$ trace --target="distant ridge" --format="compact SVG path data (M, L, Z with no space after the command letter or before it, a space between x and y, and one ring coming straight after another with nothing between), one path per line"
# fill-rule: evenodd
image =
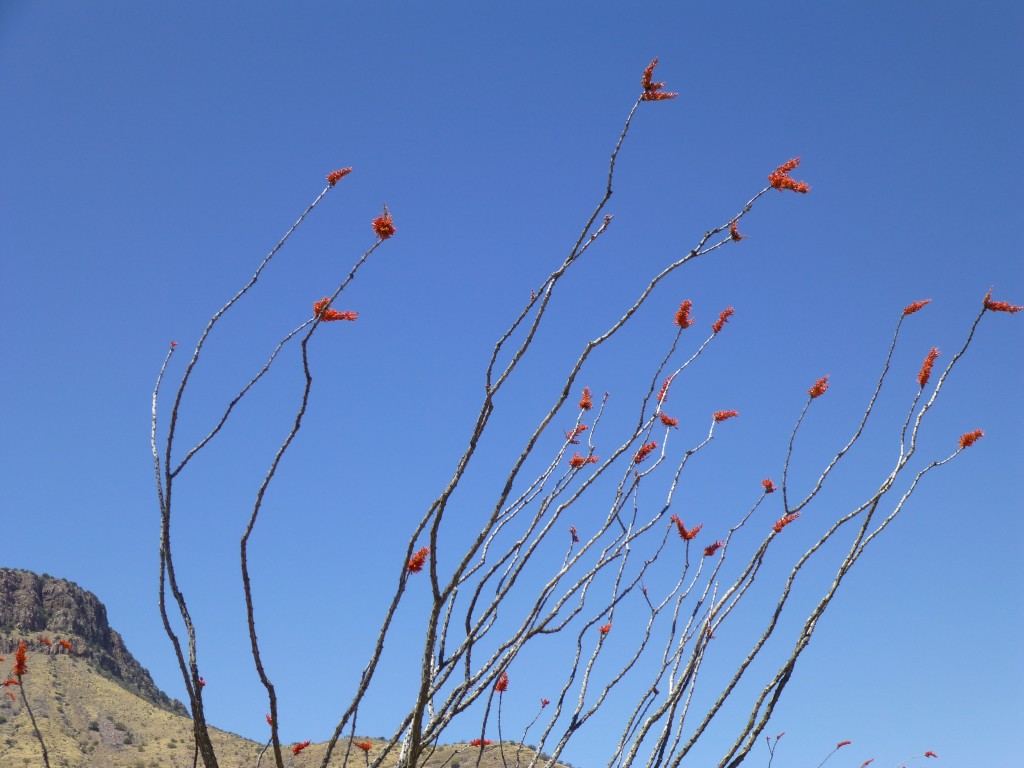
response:
M101 674L138 696L160 708L183 715L188 712L182 703L171 698L157 688L150 674L129 652L119 634L109 626L105 607L96 596L70 581L19 569L0 568L0 655L13 654L21 638L32 642L33 652L48 651L38 645L38 637L52 635L54 643L60 638L72 642L77 657L84 660ZM47 652L56 653L60 649L55 645Z

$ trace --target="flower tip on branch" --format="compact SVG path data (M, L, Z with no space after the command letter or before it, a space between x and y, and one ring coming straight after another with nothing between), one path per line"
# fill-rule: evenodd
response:
M542 698L541 701L541 707L542 709L549 705L550 704L550 700L546 698Z
M342 320L351 321L355 321L360 313L352 311L340 311L328 308L330 301L327 297L323 297L320 301L315 302L313 306L314 311L314 315L324 322L330 322Z
M665 82L653 82L653 72L659 61L658 57L655 57L644 71L642 81L643 93L641 97L641 101L655 101L672 99L679 95L677 93L670 93L662 91L665 85Z
M589 410L593 408L592 396L589 387L584 387L579 404L579 408L582 410Z
M774 188L781 190L790 190L805 194L809 192L810 188L808 184L804 182L794 180L788 174L800 164L800 157L792 159L781 165L773 172L768 177L769 184Z
M20 677L27 674L27 645L25 641L20 641L15 656L15 662L11 674L15 677Z
M918 376L919 385L922 390L929 381L934 363L940 352L937 347L932 347L930 351L924 360Z
M311 744L311 741L307 740L296 744L291 748L293 755L297 756Z
M373 746L371 742L365 741L359 742L353 742L353 746L367 753Z
M414 554L408 562L407 566L409 573L417 573L421 572L428 559L431 550L429 546L424 546Z
M785 527L800 517L800 513L791 513L782 517L773 524L772 529L775 533L779 533Z
M692 300L684 300L681 304L674 317L674 323L681 328L685 329L689 327L694 323L694 319L690 317L690 313L692 306Z
M829 389L829 375L825 375L825 376L817 380L813 386L808 391L810 398L814 399L824 394Z
M738 222L735 220L730 223L730 239L733 241L738 242L744 239L749 236L741 234L738 230Z
M658 448L656 440L649 443L642 446L636 453L633 458L634 463L639 464L648 458L650 454Z
M929 750L924 753L924 757L929 758L938 758L938 755L934 752L930 750Z
M984 436L984 432L980 429L975 430L964 434L959 438L959 445L960 449L964 449L973 445L981 438Z
M718 411L713 413L713 418L714 422L721 422L739 415L739 411L735 410L726 410L724 411Z
M327 174L326 179L330 187L333 187L339 181L353 171L352 167L346 167Z
M469 742L469 746L481 746L479 747L488 746L493 744L493 740L477 738Z
M604 625L603 625L598 628L599 633L603 636L606 636L610 631L612 627L612 623L610 622Z
M382 214L372 221L372 227L375 233L381 240L385 240L395 235L396 229L393 224L393 219L385 203Z
M762 485L766 494L774 493L778 488L770 478L765 478L767 479L762 480Z
M1005 301L995 301L991 300L992 290L990 289L983 301L985 309L992 311L1012 313L1016 313L1024 309L1024 306L1020 306L1012 305Z
M839 742L838 742L836 746L836 749L838 749L851 744L853 742L849 740L844 740Z
M704 550L704 556L709 557L713 556L717 551L719 549L724 546L725 542L720 540L719 540L706 547Z
M509 677L507 672L503 671L499 677L495 686L495 692L503 693L507 691L509 682Z
M734 315L735 311L733 307L728 307L721 312L717 321L712 326L713 333L717 334L723 330L725 324L732 315Z
M916 312L932 301L932 299L926 299L924 300L916 301L906 306L903 311L903 316L907 316Z
M171 341L170 344L170 349L173 350L178 346L178 342L176 341Z
M266 721L268 725L273 726L273 720L270 714L268 712L265 716Z
M678 419L669 416L664 413L660 413L659 417L662 424L667 427L676 428L678 427Z

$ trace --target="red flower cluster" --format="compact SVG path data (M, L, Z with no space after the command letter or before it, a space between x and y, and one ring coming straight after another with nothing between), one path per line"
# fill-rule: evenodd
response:
M713 556L719 548L723 547L726 542L719 540L706 547L704 550L704 556L707 557Z
M541 701L541 708L543 708L549 705L550 704L550 700L546 698L542 698Z
M903 316L907 316L916 312L933 300L930 299L923 300L914 302L904 308L903 312Z
M932 347L930 351L924 360L920 371L918 377L919 384L922 389L927 385L931 374L934 362L940 353L937 348Z
M509 678L507 672L503 671L499 677L495 686L495 692L503 693L507 691L509 682Z
M727 410L723 411L720 411L713 413L713 418L715 422L719 422L735 417L739 415L739 411L735 410Z
M659 414L660 420L663 425L667 427L678 427L678 419L669 416L663 413Z
M610 631L612 627L612 623L608 622L610 623L603 625L598 628L599 633L603 636L607 635Z
M333 186L352 171L351 167L336 170L328 174L326 178L330 186Z
M565 433L566 440L571 444L578 445L579 441L574 439L588 429L585 424L580 424L572 430Z
M469 742L470 746L487 746L493 744L493 740L477 738Z
M738 230L738 223L734 220L730 225L730 236L731 240L738 242L747 237L746 235L742 235Z
M597 464L600 457L594 456L583 457L579 453L576 453L570 458L569 463L570 467L577 469L589 464Z
M777 487L770 478L766 478L761 483L764 488L765 493L772 493L776 491Z
M47 646L48 647L52 647L53 643L52 642L49 638L43 637L38 639L38 641L42 644Z
M24 641L20 641L15 656L15 663L12 669L12 675L19 678L27 673L27 645Z
M319 317L322 322L329 322L341 320L353 321L358 318L358 312L348 311L339 311L328 308L330 301L326 296L319 301L315 302L313 306L315 316Z
M995 301L991 300L991 289L986 295L984 301L984 307L991 311L996 311L1014 313L1021 311L1024 307L1024 306L1016 306L1004 301Z
M271 726L273 726L273 720L270 714L268 712L265 716L267 724Z
M805 193L809 192L809 187L805 182L793 180L788 174L800 164L800 158L798 157L786 162L769 175L768 179L771 186L782 191L787 189L801 193Z
M302 742L295 745L291 748L292 753L297 756L299 754L311 744L311 741L307 740L307 741Z
M665 87L665 82L652 82L653 74L655 68L658 62L658 57L655 57L645 70L643 74L642 81L644 92L640 99L643 101L654 101L672 99L676 97L679 93L670 93L661 91Z
M8 687L13 685L16 686L20 686L20 682L17 679L11 678L6 680L2 684L3 686Z
M353 746L367 753L373 746L371 742L365 741L359 742L353 742Z
M579 404L579 408L583 410L589 410L593 408L593 403L591 393L588 387L584 387Z
M827 375L816 381L813 387L808 390L809 396L813 399L819 397L825 393L829 386L829 376Z
M653 441L642 446L636 453L633 458L634 463L641 463L653 452L657 449L657 443Z
M725 324L728 320L735 312L734 307L728 307L721 312L717 321L712 325L712 329L715 334L719 333L723 329Z
M929 758L938 758L938 755L932 751L929 750L924 753L924 757Z
M692 307L692 300L686 300L681 303L680 307L675 314L674 323L683 329L690 327L694 321L690 316L690 312Z
M845 740L838 743L837 744L836 749L846 746L852 743L850 740Z
M71 643L66 640L59 640L58 645L66 650L70 653L75 653Z
M781 532L782 529L800 517L800 513L791 513L784 516L775 522L772 527L773 531L777 533Z
M658 402L662 403L666 402L667 398L667 393L670 386L675 375L668 377L663 383L661 387L657 396Z
M985 435L981 429L978 429L962 435L959 440L959 447L962 449L972 446L978 440Z
M695 527L691 529L686 529L681 519L676 515L672 515L670 519L676 526L679 535L683 540L688 541L693 540L702 528L703 524L699 524Z
M372 227L377 236L382 240L388 239L394 235L396 230L393 224L393 219L385 204L382 214L372 221Z
M408 562L408 570L412 573L417 573L421 572L425 564L430 553L430 547L425 546L418 550Z

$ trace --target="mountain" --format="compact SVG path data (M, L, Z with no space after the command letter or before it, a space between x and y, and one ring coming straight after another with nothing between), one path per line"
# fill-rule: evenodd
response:
M193 764L192 724L184 706L157 689L149 673L130 655L119 634L108 625L105 607L94 595L69 581L20 570L0 568L0 681L9 679L19 641L28 645L27 673L22 678L24 692L43 738L52 768L190 768ZM42 766L41 750L17 686L9 686L0 691L0 767ZM526 768L535 752L509 743L490 745L481 750L462 743L440 746L426 759L423 768ZM255 768L263 745L211 727L212 738L221 768ZM342 768L365 768L384 743L378 739L355 737L372 745L368 755L353 747L345 763L346 742L339 743L330 765ZM309 768L320 765L327 745L313 744L288 764L296 768ZM260 764L265 768L274 765L269 753ZM393 758L384 763L389 768L395 763Z

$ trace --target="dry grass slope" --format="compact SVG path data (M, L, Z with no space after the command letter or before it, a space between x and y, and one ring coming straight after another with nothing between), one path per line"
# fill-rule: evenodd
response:
M27 695L49 753L51 766L66 768L191 768L193 755L190 719L157 707L98 673L85 660L65 654L39 654L31 654L24 682ZM41 752L22 702L0 695L0 767L17 768L42 765ZM480 748L461 743L438 747L424 763L424 768L526 768L534 754L531 750L506 743ZM263 745L212 728L215 746L222 768L254 768ZM330 764L339 768L364 768L383 743L374 739L364 739L374 744L368 756L358 749L350 749L348 763L344 762L346 743L340 743ZM293 768L311 768L321 763L326 744L313 744L292 761ZM271 754L262 759L264 768L274 765ZM385 760L385 768L393 767L395 759Z

